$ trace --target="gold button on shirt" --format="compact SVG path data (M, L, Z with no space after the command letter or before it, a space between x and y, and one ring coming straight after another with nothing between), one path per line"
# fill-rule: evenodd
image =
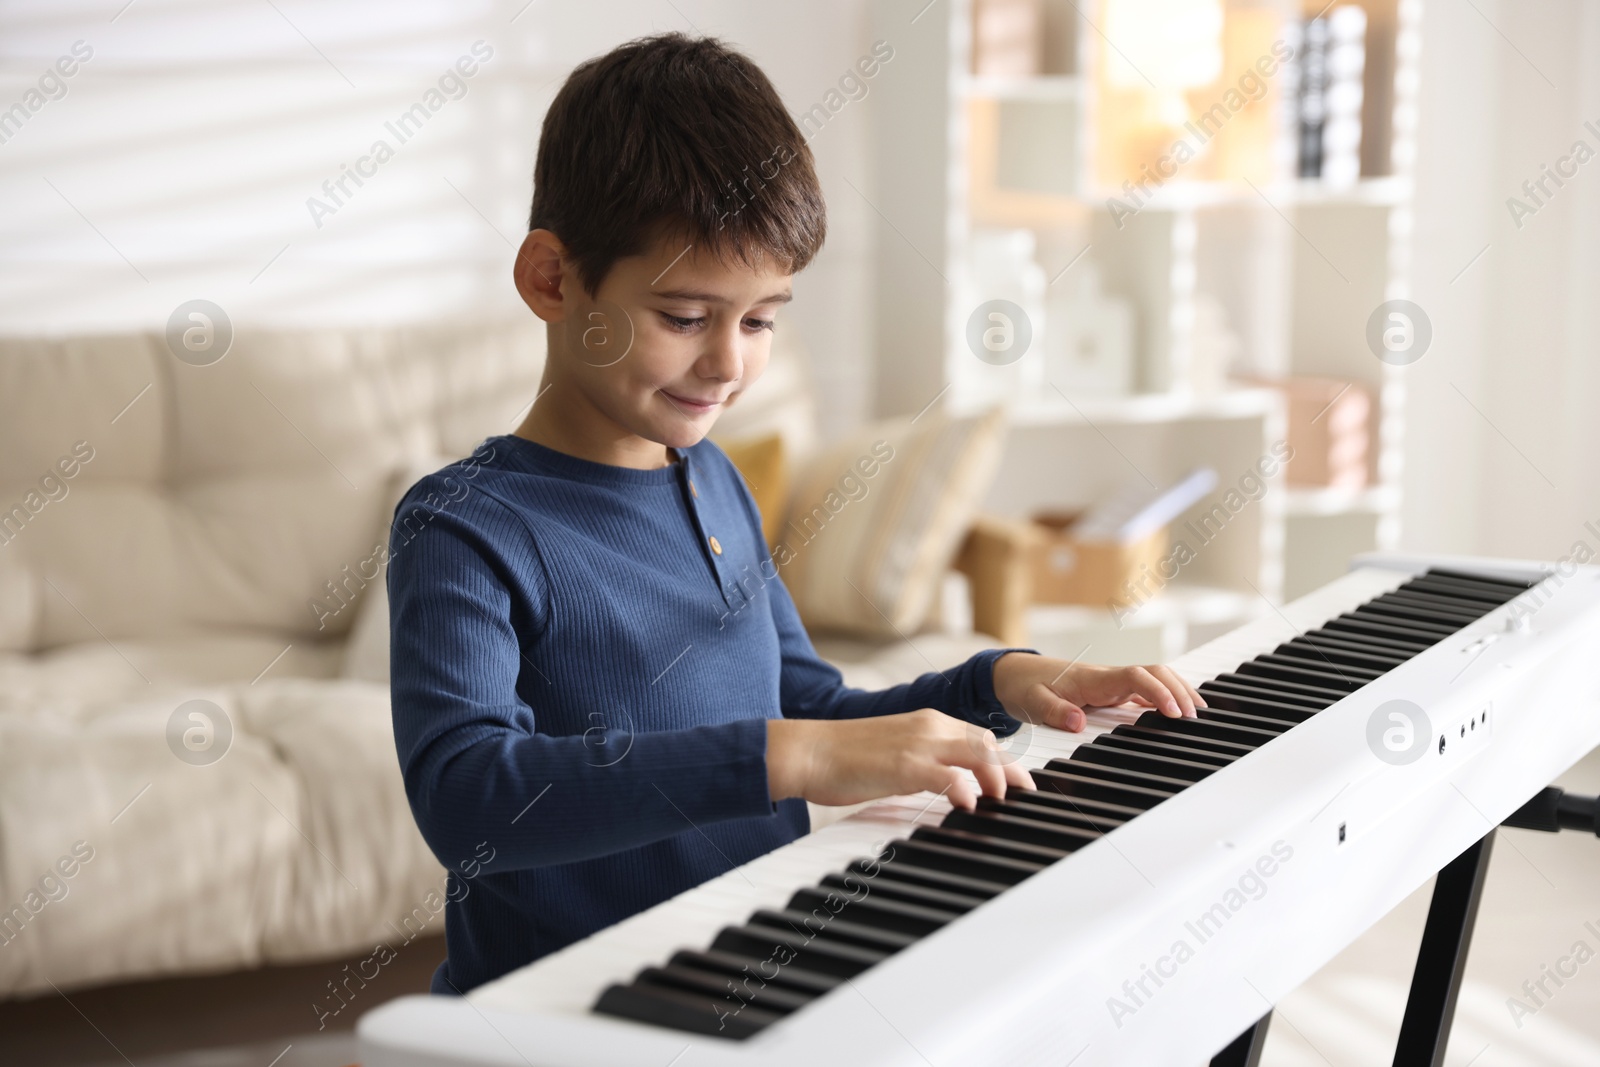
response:
M722 554L722 549L718 539L714 536L709 536L708 541L711 548L714 553L719 556Z

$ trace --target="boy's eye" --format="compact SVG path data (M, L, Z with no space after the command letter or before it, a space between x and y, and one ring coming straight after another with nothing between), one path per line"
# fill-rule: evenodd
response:
M706 317L697 317L676 316L666 312L660 312L664 321L674 330L686 333L698 329L706 323ZM774 329L774 320L755 317L748 317L742 321L745 328L753 332Z

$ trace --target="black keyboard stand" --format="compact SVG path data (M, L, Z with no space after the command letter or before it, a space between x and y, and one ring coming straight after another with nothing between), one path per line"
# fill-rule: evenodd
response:
M1440 1067L1443 1063L1481 895L1489 864L1495 830L1489 833L1444 867L1438 874L1419 950L1394 1058L1395 1067Z
M1543 790L1504 822L1504 826L1550 832L1565 830L1582 830L1600 836L1600 798L1570 794L1556 787L1550 787Z
M1395 1067L1442 1067L1494 840L1493 830L1440 870L1437 877L1393 1061ZM1600 798L1579 796L1549 786L1502 823L1508 827L1544 831L1579 830L1600 836ZM1270 1011L1210 1061L1211 1067L1257 1067L1270 1018Z

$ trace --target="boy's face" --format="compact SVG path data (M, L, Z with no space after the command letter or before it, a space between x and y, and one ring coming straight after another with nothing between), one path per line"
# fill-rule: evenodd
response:
M723 409L759 378L769 358L774 315L790 299L791 277L765 260L755 267L723 262L681 241L662 239L643 254L617 260L594 295L586 293L571 270L562 270L557 247L539 246L540 231L533 231L519 257L517 285L532 308L551 324L548 415L570 433L613 442L627 454L614 461L625 463L646 453L632 444L688 448L706 435Z

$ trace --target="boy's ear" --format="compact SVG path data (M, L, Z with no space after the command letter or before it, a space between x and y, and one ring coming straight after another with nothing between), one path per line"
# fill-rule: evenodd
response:
M513 269L514 283L521 297L534 313L547 322L558 322L564 318L565 308L562 295L564 245L551 230L540 228L529 232L517 254Z

